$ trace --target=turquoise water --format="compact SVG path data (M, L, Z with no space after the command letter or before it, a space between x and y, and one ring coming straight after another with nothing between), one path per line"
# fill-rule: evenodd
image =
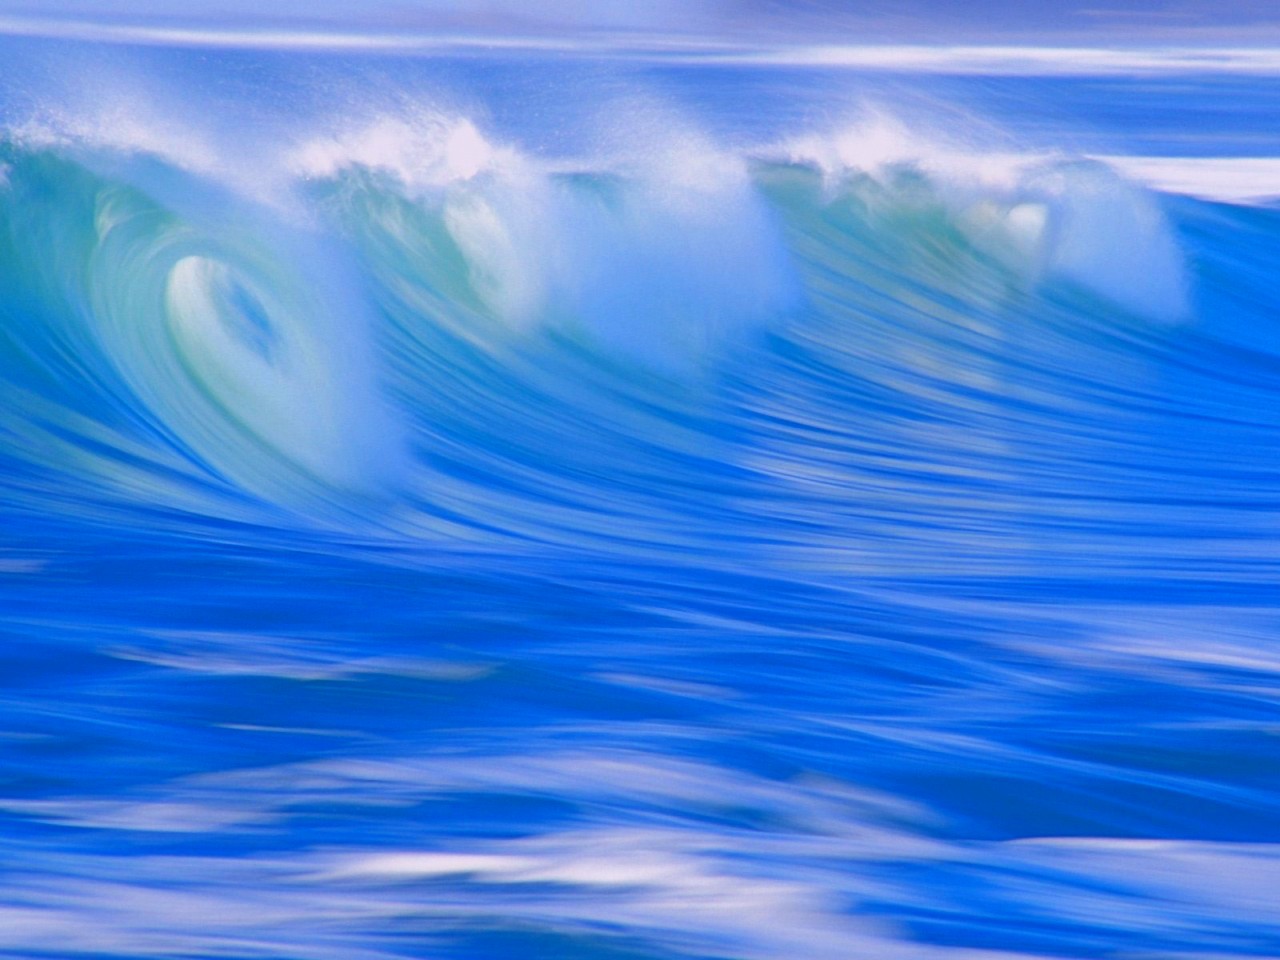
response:
M435 57L147 49L7 39L0 145L0 658L0 954L13 957L432 958L1268 957L1280 953L1280 686L1280 339L1277 335L1280 148L1272 123L1280 79L1200 71L1102 77L893 72L635 57L477 52Z

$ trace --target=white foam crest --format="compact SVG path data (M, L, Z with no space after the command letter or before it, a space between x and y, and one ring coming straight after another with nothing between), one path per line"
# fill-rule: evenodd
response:
M948 191L1005 190L1015 188L1027 166L1043 160L1045 155L1012 150L1005 139L989 129L981 136L964 137L919 120L910 123L881 106L864 105L857 120L837 130L803 136L788 141L765 154L767 160L780 157L789 162L814 167L822 173L829 186L835 186L852 174L864 174L884 183L902 169L914 169L926 174L941 188ZM976 119L965 118L966 128L981 126Z
M286 163L296 174L306 177L331 178L348 169L360 167L389 174L409 189L420 190L466 181L488 172L520 170L524 163L517 150L490 142L470 118L454 116L422 107L400 115L385 115L347 125L344 129L310 139L288 153Z
M894 116L874 109L859 122L832 135L812 134L789 141L782 148L790 162L816 166L828 178L840 177L853 170L877 175L890 165L918 162L934 149Z
M61 104L46 104L36 116L12 126L8 132L19 142L35 148L87 148L131 157L152 156L178 169L215 182L256 203L301 215L293 193L298 178L329 178L354 167L387 173L414 192L465 181L486 173L520 171L526 163L517 150L489 139L472 119L422 103L402 103L392 110L299 122L302 129L266 123L257 128L247 125L233 135L211 123L201 123L188 104L170 104L140 88L138 83L113 77Z
M288 171L272 157L266 144L253 144L244 138L232 145L224 142L213 131L192 122L190 113L164 108L154 100L127 90L86 96L78 105L45 106L38 115L9 127L8 134L21 145L35 149L78 150L114 156L126 161L150 157L178 170L216 184L242 198L297 220L299 212L292 200ZM159 187L148 178L147 187Z
M90 111L47 110L40 116L17 125L10 131L16 141L37 148L58 148L82 145L138 154L148 154L169 160L179 167L195 173L211 175L220 171L222 166L217 150L201 132L179 123L143 116L138 105L107 104Z

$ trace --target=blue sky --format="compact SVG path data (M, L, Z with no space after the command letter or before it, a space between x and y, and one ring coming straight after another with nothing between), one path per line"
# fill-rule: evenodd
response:
M512 35L617 32L748 40L770 39L842 43L879 42L1249 43L1280 43L1280 0L933 0L595 0L278 0L4 0L0 0L0 17L195 26L203 28L296 28L362 32L469 33Z

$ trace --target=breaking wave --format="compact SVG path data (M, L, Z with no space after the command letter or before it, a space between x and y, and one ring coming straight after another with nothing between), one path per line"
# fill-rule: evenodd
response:
M691 141L640 157L549 165L488 141L470 120L431 117L385 119L345 135L313 139L281 155L271 198L248 195L214 163L185 163L144 137L141 151L100 135L21 130L4 144L0 223L9 449L16 468L42 480L10 491L15 506L32 497L85 497L100 510L166 507L183 514L382 526L390 536L411 534L449 512L472 532L557 540L562 522L590 528L592 517L664 500L667 512L704 511L746 486L754 497L792 493L789 469L774 477L758 463L772 456L760 430L780 415L755 409L820 387L824 366L892 391L904 414L920 400L908 383L939 392L939 411L979 383L1031 372L1051 341L1076 338L1062 364L1105 335L1165 344L1192 315L1193 292L1177 225L1160 199L1093 160L929 154L893 128L896 150L883 151L884 126L737 156ZM493 528L494 497L527 516L553 488L559 522ZM696 452L709 443L718 449L714 471ZM1211 216L1184 203L1182 217Z

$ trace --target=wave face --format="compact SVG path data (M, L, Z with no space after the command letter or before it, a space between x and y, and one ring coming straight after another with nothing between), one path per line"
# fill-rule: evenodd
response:
M0 732L0 954L29 957L461 958L1260 957L1280 953L1280 768L1276 761L1280 545L1279 214L1227 175L1267 132L1273 80L874 79L816 68L614 64L473 53L440 63L260 53L108 50L5 40L18 76L0 95L0 619L5 631ZM1176 92L1191 117L1233 96L1241 129L1186 130L1159 109ZM1194 189L1171 194L1124 176L1154 170Z

